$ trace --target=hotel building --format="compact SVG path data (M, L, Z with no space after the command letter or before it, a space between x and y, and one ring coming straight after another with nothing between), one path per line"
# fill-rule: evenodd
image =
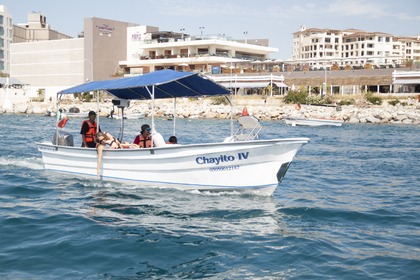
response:
M420 60L420 37L402 37L380 32L369 32L353 29L340 30L311 28L307 29L302 25L300 31L293 33L293 50L291 63L301 68L300 70L315 70L335 65L337 67L342 68L346 67L356 69L367 68L391 68L405 64L409 60Z
M129 75L147 73L162 69L171 69L183 71L194 71L206 73L218 74L228 72L242 73L249 71L253 68L251 62L268 60L271 53L278 52L277 48L268 47L268 39L238 41L224 35L202 35L192 36L188 34L166 31L159 31L158 27L146 26L134 26L127 29L127 59L120 62L120 66L124 69L124 74Z

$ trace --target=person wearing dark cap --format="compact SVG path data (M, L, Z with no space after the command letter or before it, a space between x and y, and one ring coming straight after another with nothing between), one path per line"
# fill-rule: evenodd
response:
M139 145L140 148L149 148L153 146L151 135L151 129L149 125L147 124L145 124L141 126L141 130L139 135L137 135L133 143L137 145Z
M96 133L101 131L99 126L99 129L95 120L96 120L96 112L92 111L90 111L88 115L88 120L83 120L82 125L80 133L82 136L82 147L91 148L96 148L95 137L96 137Z
M167 144L177 144L177 137L175 136L170 136L168 140L169 141L165 143Z

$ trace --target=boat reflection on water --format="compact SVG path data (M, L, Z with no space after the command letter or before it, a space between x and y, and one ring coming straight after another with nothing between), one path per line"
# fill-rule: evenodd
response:
M214 237L222 233L227 236L238 235L260 235L275 234L279 232L278 215L273 197L245 195L233 192L205 192L191 191L187 192L174 190L154 188L141 188L131 185L114 185L107 182L105 187L94 192L84 215L98 223L110 227L115 227L132 235L141 235L154 233L169 234L173 237L187 235L195 235L202 237Z

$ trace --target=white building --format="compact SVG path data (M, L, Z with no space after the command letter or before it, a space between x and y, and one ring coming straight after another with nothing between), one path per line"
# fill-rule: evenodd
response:
M350 66L359 68L368 67L394 67L405 63L407 59L416 60L420 60L420 38L416 37L400 37L385 33L379 32L367 32L354 29L340 30L311 28L307 29L302 25L300 31L293 33L293 46L292 63L306 64L313 68L330 67L334 64L341 67Z
M7 9L4 5L0 5L0 72L5 73L9 73L10 69L10 46L12 42L13 31L12 22L12 17L8 13Z
M85 82L84 65L84 38L78 38L76 39L69 39L20 43L12 44L11 49L11 59L12 63L11 72L12 77L17 79L28 85L27 88L28 94L32 97L36 97L43 93L46 99L54 97L57 91Z
M127 35L127 61L120 61L120 66L124 68L124 73L129 75L133 74L146 73L166 68L185 71L195 71L215 74L223 72L223 69L235 70L235 72L240 72L252 67L250 63L257 60L262 61L267 60L271 53L278 52L277 48L268 47L268 40L247 40L247 42L236 41L223 35L205 35L191 36L187 34L171 32L161 31L156 27L148 26L136 26L128 28Z

